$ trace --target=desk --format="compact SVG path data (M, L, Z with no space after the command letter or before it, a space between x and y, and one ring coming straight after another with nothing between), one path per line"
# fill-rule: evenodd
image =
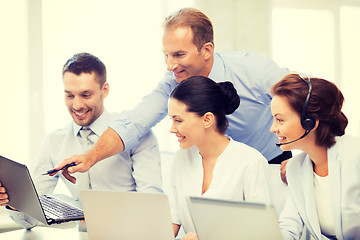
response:
M73 228L64 229L48 227L44 226L39 226L29 230L22 229L18 230L15 230L0 234L0 239L3 240L43 240L54 239L75 240L88 240L88 234L85 232L79 232L77 227Z
M56 224L49 226L39 223L39 225L29 231L26 230L12 221L9 217L7 211L3 209L0 209L0 240L45 240L52 239L75 240L88 240L88 236L87 232L78 232L78 222L71 222L60 224Z

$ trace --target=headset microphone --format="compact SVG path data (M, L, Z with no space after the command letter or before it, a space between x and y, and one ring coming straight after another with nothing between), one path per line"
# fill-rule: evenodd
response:
M276 143L276 146L279 147L283 145L286 145L297 141L303 138L309 134L311 132L308 130L306 130L304 134L299 138L289 142L283 143Z

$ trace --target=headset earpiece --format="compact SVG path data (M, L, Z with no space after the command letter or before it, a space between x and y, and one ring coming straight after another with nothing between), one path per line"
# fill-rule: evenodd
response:
M315 126L316 125L316 121L315 117L311 114L305 114L301 120L301 124L303 128L307 131L311 131Z

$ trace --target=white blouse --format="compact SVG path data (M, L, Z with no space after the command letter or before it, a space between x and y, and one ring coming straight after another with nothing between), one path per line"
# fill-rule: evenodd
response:
M176 154L172 176L172 187L169 199L173 221L176 224L182 225L186 233L195 231L186 202L186 196L198 196L236 201L248 201L266 203L270 203L270 193L268 185L269 182L268 163L264 156L256 150L242 143L231 140L224 151L218 158L214 168L212 181L207 191L202 196L203 173L202 158L197 148L193 147L179 150Z
M319 222L322 234L329 236L335 236L336 234L335 233L334 220L331 202L332 197L330 191L329 180L328 176L324 177L322 177L318 175L314 172L314 184L315 198Z

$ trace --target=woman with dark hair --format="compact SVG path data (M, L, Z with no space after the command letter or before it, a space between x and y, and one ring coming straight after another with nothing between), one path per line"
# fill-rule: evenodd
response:
M288 185L288 195L286 203L279 220L280 228L285 239L300 239L304 225L315 239L360 239L360 139L344 135L348 120L341 110L344 98L340 90L332 83L326 80L318 78L302 77L297 74L288 74L271 88L272 98L271 107L274 120L270 131L277 134L279 141L279 146L285 151L296 149L304 151L288 161L286 168L286 174Z
M185 200L187 196L198 196L237 201L246 201L270 203L268 184L268 163L264 156L256 150L242 143L234 141L229 137L224 135L229 122L225 116L231 114L239 107L240 99L232 83L228 82L216 83L207 77L195 76L182 81L172 92L168 104L168 113L172 120L170 132L176 135L181 149L176 153L172 183L172 192L169 196L173 220L174 232L176 236L181 225L187 234L186 239L196 239L195 230Z

